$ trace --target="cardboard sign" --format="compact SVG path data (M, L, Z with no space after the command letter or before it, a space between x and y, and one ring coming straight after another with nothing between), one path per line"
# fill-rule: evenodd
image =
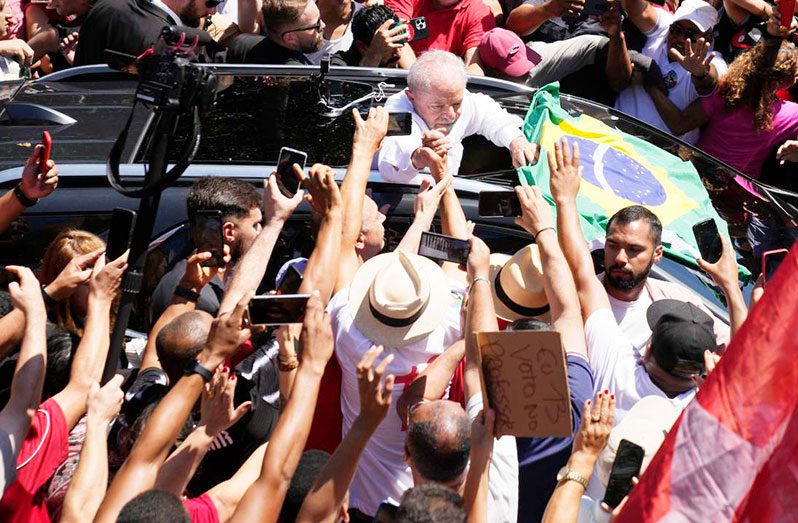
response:
M481 363L484 379L484 397L488 406L494 410L496 415L495 434L526 437L571 436L573 428L565 360L559 333L551 331L511 331L506 332L480 332L475 334L481 355Z

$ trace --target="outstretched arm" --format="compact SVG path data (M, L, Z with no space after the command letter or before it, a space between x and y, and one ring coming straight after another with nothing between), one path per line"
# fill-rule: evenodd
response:
M572 151L567 139L563 137L562 141L554 144L554 151L547 152L551 176L550 183L551 192L557 207L557 226L560 245L574 278L584 321L595 311L602 308L610 308L609 300L602 284L595 275L591 256L580 226L576 198L582 178L582 169L579 165L579 146L575 143Z
M308 437L318 394L321 379L326 365L333 352L333 337L329 315L325 313L322 300L315 290L308 302L301 340L303 347L303 358L296 376L294 389L272 435L264 458L260 475L247 491L238 506L231 520L244 522L255 521L276 521L292 478Z
M73 359L69 381L66 387L53 397L63 411L68 429L72 430L86 411L86 399L91 384L101 380L103 368L107 357L110 343L110 310L127 266L127 252L116 260L106 264L102 257L95 262L89 286L88 308L84 333Z
M123 380L121 375L116 375L100 389L98 382L93 383L88 394L87 409L86 435L80 454L80 460L70 483L64 500L61 521L65 523L92 521L95 516L105 494L108 480L107 430L121 408L123 399L123 393L120 387Z
M550 205L543 197L537 187L515 187L522 209L522 216L516 219L516 223L532 234L539 249L543 271L544 288L550 306L551 320L554 329L560 333L563 347L572 352L576 352L587 357L586 345L579 301L573 277L559 244Z
M632 22L638 29L644 33L651 31L657 23L659 15L656 8L647 0L621 0L622 7Z
M722 249L722 256L716 263L711 264L700 258L696 260L699 266L712 277L715 282L721 289L726 297L727 305L730 317L731 331L732 338L746 320L748 311L743 295L738 283L738 269L734 253L726 238L721 235Z
M29 268L9 266L5 269L19 277L19 283L10 283L9 290L14 305L26 321L24 333L14 375L12 379L10 396L6 405L0 413L0 437L9 439L4 448L10 448L13 453L0 456L4 470L8 469L12 470L37 408L41 401L41 395L46 365L46 313L38 281ZM5 477L6 484L0 484L0 492L13 481L14 477Z
M343 182L340 189L343 202L343 228L341 238L339 272L334 292L348 287L359 266L359 261L356 246L361 234L364 199L373 159L387 131L388 121L388 114L384 107L377 107L369 110L368 118L364 121L357 110L353 110L355 125L351 159Z
M431 227L433 221L441 198L446 191L451 187L452 177L448 175L433 186L431 181L426 177L419 186L419 190L414 202L414 221L406 232L397 248L403 249L407 252L418 253L422 232L428 232Z
M471 247L467 264L467 269L469 288L466 300L466 313L465 330L466 362L464 374L465 396L467 402L473 396L482 392L482 370L479 364L479 347L474 334L478 332L493 332L498 331L498 327L491 289L489 255L490 251L486 244L476 236L472 236L469 241Z
M24 197L33 201L46 197L54 191L58 182L58 173L54 161L49 159L46 167L40 169L41 157L44 149L43 145L37 145L27 160L25 164L20 182L20 188ZM13 191L7 191L0 199L0 233L4 232L12 222L27 209Z
M433 401L441 398L449 385L458 366L465 356L465 342L462 338L454 343L425 367L423 371L415 378L413 382L405 387L396 404L396 410L401 420L407 420L407 410L412 406L423 401Z

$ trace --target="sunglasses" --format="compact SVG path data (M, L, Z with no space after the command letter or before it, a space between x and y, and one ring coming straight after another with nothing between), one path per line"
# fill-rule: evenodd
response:
M206 8L210 9L215 8L220 4L221 4L223 0L206 0L205 4Z
M290 33L311 30L311 29L318 33L321 31L322 20L319 18L316 24L312 26L308 26L294 29L282 32L280 36L283 36ZM216 1L212 0L210 1Z
M696 42L699 38L703 38L707 39L708 37L707 33L698 32L690 29L686 29L674 23L670 25L669 30L676 36L680 36L691 40L691 42Z

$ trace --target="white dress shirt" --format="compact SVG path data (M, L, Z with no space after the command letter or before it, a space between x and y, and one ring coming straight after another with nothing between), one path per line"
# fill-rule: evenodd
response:
M522 119L505 111L499 104L488 96L480 93L472 93L465 89L461 114L449 131L448 136L452 146L448 153L448 168L451 175L457 175L463 154L462 139L473 134L480 134L498 146L508 147L514 139L525 136L521 130ZM384 107L390 112L411 112L413 122L411 135L386 137L377 156L378 168L384 180L406 183L416 183L421 180L415 179L420 171L412 165L411 154L421 145L422 135L430 129L415 110L405 90L388 98Z

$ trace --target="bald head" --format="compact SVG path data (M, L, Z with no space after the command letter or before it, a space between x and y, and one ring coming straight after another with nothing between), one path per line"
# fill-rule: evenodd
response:
M470 420L460 405L451 401L439 400L421 404L413 411L407 433L406 450L411 462L411 466L422 479L443 483L450 483L462 477L467 465L470 449Z
M187 362L201 351L207 341L213 317L205 311L189 311L178 316L161 329L156 338L156 351L162 367L169 377L171 383L175 383L180 377Z

